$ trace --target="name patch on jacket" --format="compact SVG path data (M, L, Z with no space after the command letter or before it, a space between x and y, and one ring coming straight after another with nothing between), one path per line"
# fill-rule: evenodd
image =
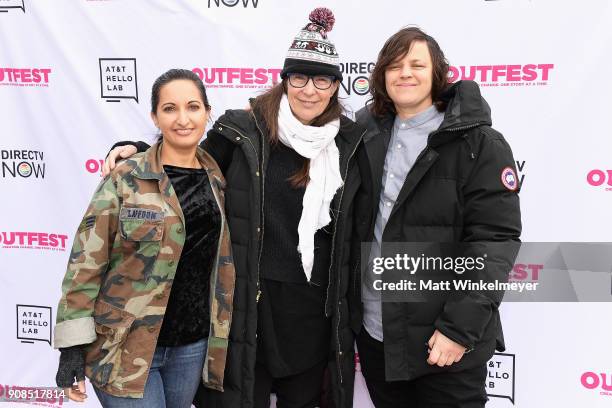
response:
M159 221L163 220L163 212L148 209L134 208L122 208L120 212L120 220L140 220L155 221Z

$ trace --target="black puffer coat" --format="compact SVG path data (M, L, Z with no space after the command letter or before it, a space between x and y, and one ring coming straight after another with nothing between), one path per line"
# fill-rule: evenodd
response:
M460 81L449 88L444 97L447 104L444 119L439 129L430 134L427 145L408 174L390 215L383 234L383 254L385 243L416 242L506 243L510 245L488 245L490 251L487 272L489 276L503 281L513 264L520 235L521 223L515 163L510 147L500 133L491 128L490 109L480 94L477 83L470 81ZM445 370L456 371L482 364L490 358L496 349L504 350L504 343L498 308L503 293L483 291L451 292L426 303L398 302L383 302L382 312L386 373L387 380L409 380L428 374ZM394 117L376 118L367 107L357 112L357 123L368 129L363 142L371 165L376 203L380 194L384 162L393 124ZM444 368L427 365L427 343L435 329L471 350L460 362ZM355 331L361 324L359 296L357 292L351 298L352 325ZM362 240L373 240L373 224ZM372 214L357 214L366 219L373 219Z
M262 238L265 234L263 201L266 189L264 177L270 148L263 120L253 111L229 110L220 117L209 132L203 146L216 160L224 174L227 184L225 193L226 213L231 233L233 253L236 272L236 285L234 297L234 311L230 335L223 392L200 388L196 400L199 407L249 408L253 406L254 370L256 358L257 308L258 285ZM354 336L349 326L350 319L346 300L351 268L355 268L356 255L351 253L350 239L355 236L353 229L356 222L352 216L355 211L368 213L372 211L354 207L354 203L369 203L372 192L368 161L363 150L362 138L365 131L347 118L342 117L340 131L335 140L340 153L340 169L344 183L332 202L331 211L335 220L332 244L332 253L326 305L326 314L332 317L332 333L329 366L331 396L335 407L348 407L352 406L354 359L353 344ZM361 234L365 233L371 220L363 218L360 222Z

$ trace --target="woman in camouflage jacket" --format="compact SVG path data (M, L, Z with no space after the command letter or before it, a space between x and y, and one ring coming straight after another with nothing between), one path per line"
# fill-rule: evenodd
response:
M63 284L55 332L55 347L62 351L57 378L58 387L70 387L75 379L80 382L68 390L70 398L81 402L85 397L83 372L95 386L95 390L103 406L147 406L189 407L199 382L215 390L222 390L228 339L231 322L235 275L228 227L224 213L224 179L214 159L197 146L203 133L210 109L201 80L189 70L171 70L157 79L152 91L152 118L162 133L161 140L146 151L125 161L99 184L77 232ZM175 365L174 378L168 378L168 360L189 346L196 356L191 376L183 360ZM191 190L194 180L203 196ZM171 389L177 383L181 396ZM204 260L202 243L208 244ZM193 333L194 325L201 328Z

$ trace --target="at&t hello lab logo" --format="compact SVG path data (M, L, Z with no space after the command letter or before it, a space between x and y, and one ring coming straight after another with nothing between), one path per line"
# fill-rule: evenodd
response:
M355 94L361 96L365 95L369 93L369 77L375 65L373 62L349 62L345 63L340 63L340 69L343 75L343 80L341 83L342 90L349 96L354 93Z
M239 4L242 4L243 7L246 8L250 5L254 8L258 7L259 0L208 0L208 8L215 7L222 7L220 6L229 7L235 7Z
M249 88L266 89L271 87L280 81L280 75L281 69L273 68L237 68L239 67L219 68L215 67L213 68L207 67L205 68L193 68L192 71L197 74L208 88Z
M45 162L43 161L44 155L44 151L9 149L5 150L0 150L0 162L1 174L3 178L23 178L44 179L45 175Z
M49 87L49 78L52 71L51 68L10 68L6 67L4 68L0 67L0 86L36 87Z
M586 177L587 182L590 186L605 189L605 191L612 191L612 170L592 169L594 170L589 171Z
M8 231L0 231L0 249L34 249L58 251L65 251L68 238L66 234L51 233L43 232Z
M485 384L486 392L489 397L506 398L510 400L514 405L515 401L515 354L495 353L487 364L488 372Z
M548 85L554 64L515 64L511 65L483 65L461 66L449 66L449 82L454 82L460 80L472 80L477 82L482 86L496 87L513 86L543 86Z
M583 387L590 390L599 390L599 395L612 397L612 373L607 374L605 373L597 373L589 371L582 374L580 380Z
M138 104L138 94L137 79L136 58L99 58L101 94L101 98L109 102L120 102L120 99L134 99Z
M7 12L10 10L14 10L21 9L25 14L25 7L24 0L0 0L0 13Z
M34 341L40 341L47 342L51 347L52 319L52 308L47 306L23 305L16 305L17 315L17 338L23 343L34 343Z

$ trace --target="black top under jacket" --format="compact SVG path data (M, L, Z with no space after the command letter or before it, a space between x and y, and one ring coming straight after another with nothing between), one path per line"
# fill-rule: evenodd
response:
M162 346L178 346L192 343L208 336L210 323L209 314L209 288L211 270L214 264L220 233L221 219L218 207L206 171L202 169L193 169L164 165L164 170L168 176L177 195L185 220L186 238L173 282L157 345Z
M271 147L266 174L266 195L264 199L264 230L260 280L261 293L258 308L257 361L265 366L274 378L284 377L300 373L327 359L329 351L330 319L325 316L325 301L331 253L331 224L317 231L315 238L314 264L310 284L306 279L298 249L298 226L302 211L302 204L305 188L292 186L289 180L302 166L305 159L292 149L279 142Z

